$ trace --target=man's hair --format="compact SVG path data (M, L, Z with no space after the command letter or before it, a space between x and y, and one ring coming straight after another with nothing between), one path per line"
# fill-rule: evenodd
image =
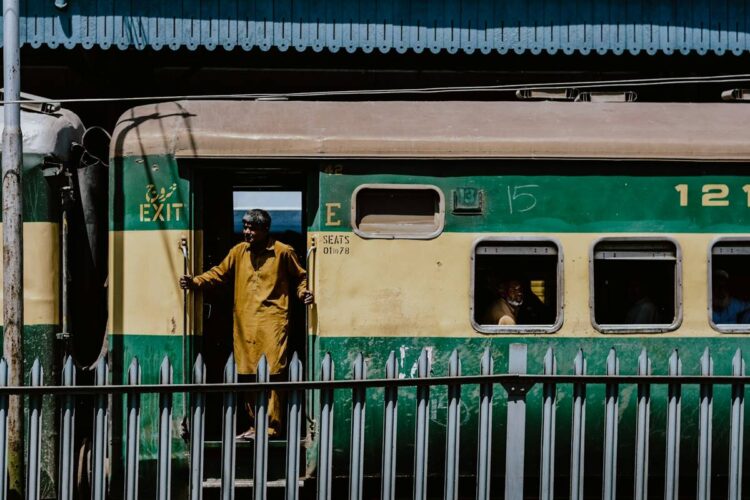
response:
M494 292L502 296L506 295L510 287L511 283L516 282L520 284L523 289L523 281L515 276L512 276L507 278L503 278L495 282L494 288Z
M724 270L719 268L715 268L713 273L712 282L714 287L719 286L728 286L730 279L728 272Z
M242 219L243 224L248 224L253 226L257 226L267 230L270 229L272 220L270 215L267 211L260 209L253 209L246 212Z

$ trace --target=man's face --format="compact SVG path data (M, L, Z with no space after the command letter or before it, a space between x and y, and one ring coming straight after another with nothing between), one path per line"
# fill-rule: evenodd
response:
M265 243L268 237L268 229L255 224L243 222L243 234L245 241L251 244Z
M524 296L523 292L523 288L520 282L514 280L507 283L505 289L501 292L501 296L509 303L514 306L520 306L523 302Z
M727 293L728 293L728 283L722 280L721 281L717 280L713 282L713 293L716 294L723 295Z

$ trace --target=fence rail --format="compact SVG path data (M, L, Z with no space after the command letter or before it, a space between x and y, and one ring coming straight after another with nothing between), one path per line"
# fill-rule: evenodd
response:
M268 486L269 390L287 391L287 437L284 486L287 500L299 499L302 405L306 391L318 391L320 403L317 419L317 499L328 500L332 495L335 390L351 390L351 427L348 476L350 498L363 498L367 389L382 388L383 429L380 483L382 500L395 498L399 397L399 388L415 387L414 416L413 499L426 499L430 444L430 397L433 386L448 387L444 455L443 498L457 499L463 412L467 411L461 393L462 386L475 385L479 387L475 483L477 499L490 499L492 483L493 398L497 385L507 392L506 458L504 495L507 500L521 500L524 496L524 458L528 391L541 383L540 446L539 499L554 499L556 414L561 403L557 400L559 384L572 384L570 435L569 499L584 499L587 388L592 385L604 385L602 449L601 498L614 500L617 495L620 385L634 385L637 389L636 406L633 498L646 499L648 493L651 408L651 387L663 384L667 389L665 433L664 499L676 500L680 497L680 442L693 436L681 436L682 386L695 385L699 388L698 462L695 498L706 500L711 497L714 387L723 385L731 387L730 405L726 412L730 427L727 493L730 500L742 499L742 474L743 468L745 363L738 348L732 359L732 375L715 376L713 359L707 347L700 360L700 375L683 375L681 359L675 349L668 360L668 375L652 375L652 361L645 350L639 355L636 375L621 374L618 354L613 348L606 358L606 375L587 375L587 361L581 349L573 358L573 375L557 374L557 360L553 348L547 349L541 374L527 374L527 347L523 344L510 345L507 373L494 373L494 361L488 348L481 354L479 375L463 375L460 354L455 350L448 359L447 376L431 377L431 358L426 348L419 356L415 378L398 378L395 354L391 353L385 364L385 378L368 378L368 366L361 352L354 357L350 379L334 379L334 362L329 354L322 358L319 380L302 381L303 365L296 353L291 357L288 382L271 382L265 355L258 365L256 383L238 383L235 359L230 355L224 370L224 384L206 384L206 368L200 354L193 365L191 384L174 384L172 362L165 356L159 370L159 384L141 384L142 367L134 358L127 371L127 385L110 385L106 359L98 362L94 386L76 386L76 370L70 358L65 359L60 386L43 386L44 372L38 361L31 367L29 387L7 386L7 363L0 360L0 471L7 467L8 398L21 393L29 397L27 472L26 498L38 500L41 447L42 400L45 395L60 397L58 498L73 499L75 397L94 394L91 497L96 500L107 497L107 471L110 395L125 395L124 498L138 499L142 394L158 394L158 424L157 499L171 499L173 407L175 393L189 395L189 498L202 500L204 481L206 394L223 393L221 457L221 499L235 498L236 424L239 392L255 392L256 436L254 442L253 495L256 500L265 500ZM7 497L5 474L0 474L0 500Z

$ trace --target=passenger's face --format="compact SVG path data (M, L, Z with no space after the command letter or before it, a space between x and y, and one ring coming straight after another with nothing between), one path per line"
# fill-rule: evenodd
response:
M524 299L523 288L520 282L516 281L512 281L507 284L505 291L504 290L503 297L511 304L517 306L522 304Z
M728 283L726 280L717 280L715 279L713 283L713 290L714 294L724 294L728 293L729 288Z
M243 223L243 234L245 241L251 244L258 243L265 243L269 234L267 229L254 224Z

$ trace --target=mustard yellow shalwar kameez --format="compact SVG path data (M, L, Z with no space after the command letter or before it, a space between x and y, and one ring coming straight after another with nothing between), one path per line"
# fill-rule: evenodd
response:
M267 358L270 374L278 374L286 367L289 317L289 299L290 289L294 290L298 298L302 299L307 287L307 276L291 246L269 238L266 248L254 253L246 241L233 247L221 263L204 273L193 278L194 285L199 289L234 282L233 327L233 347L238 373L242 375L256 374L257 364L264 353ZM278 395L273 392L269 401L269 421L272 427L281 421L281 406Z

